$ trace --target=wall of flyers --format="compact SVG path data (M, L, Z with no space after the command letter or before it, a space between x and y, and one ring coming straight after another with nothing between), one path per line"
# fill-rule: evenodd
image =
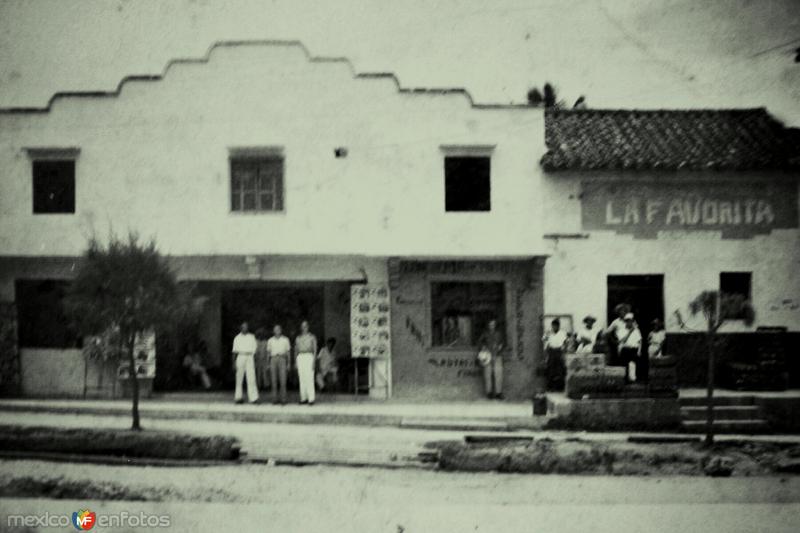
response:
M154 378L156 373L156 341L155 332L149 331L142 335L137 335L134 342L134 353L136 373L138 379ZM118 370L118 378L122 380L128 380L130 375L129 368L129 364L126 359L120 362Z
M390 355L391 340L390 335L390 300L388 287L384 285L352 285L351 290L351 335L352 357L388 359Z

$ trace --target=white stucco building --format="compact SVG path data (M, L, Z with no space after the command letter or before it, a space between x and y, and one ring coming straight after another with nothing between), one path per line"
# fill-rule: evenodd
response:
M56 94L46 109L5 109L0 116L0 155L3 175L0 203L2 295L6 302L18 301L20 290L38 291L25 280L68 280L89 236L133 230L156 239L161 251L173 257L180 280L196 282L210 300L205 334L212 366L225 366L236 321L247 318L258 327L281 321L291 333L306 315L319 335L337 337L342 352L349 352L350 283L388 284L388 257L426 261L474 260L525 264L545 254L538 189L538 153L529 147L543 144L542 110L520 106L477 106L464 91L402 89L392 74L355 74L348 60L311 57L299 42L218 42L203 59L172 61L160 77L127 77L114 93ZM81 394L83 365L79 350L64 350L64 340L38 339L43 324L22 325L19 356L23 392L34 394ZM391 364L385 358L371 364L372 389L380 396L387 395ZM431 316L413 316L414 324L425 331L424 348L431 348ZM500 289L495 305L514 310L511 286ZM459 197L458 179L477 184L472 196ZM46 182L53 173L55 190L35 191L37 178ZM252 297L249 312L231 308L233 302ZM414 352L421 359L408 365L425 374L427 356ZM457 390L479 389L472 375ZM535 343L529 342L523 359L530 365ZM471 347L454 352L474 361ZM457 282L462 277L457 271L441 278ZM28 315L47 316L34 310L19 315L23 323ZM470 345L480 326L474 325L468 335ZM518 388L521 395L529 379L520 378Z
M480 369L475 365L476 339L489 317L499 318L508 341L507 390L512 398L530 397L534 389L543 318L568 314L576 324L588 312L605 319L608 307L623 298L642 308L642 314L667 318L701 290L718 288L721 273L750 273L750 290L759 325L800 331L800 302L797 166L750 135L759 128L726 114L745 134L736 146L757 146L770 157L753 159L746 170L730 165L707 171L709 150L695 154L692 165L663 169L646 152L640 164L618 166L628 153L586 164L585 144L574 148L571 138L595 147L632 146L645 130L660 144L659 129L649 130L649 117L622 113L622 120L640 125L617 139L600 136L607 112L551 112L529 106L475 105L464 90L405 89L392 74L356 74L347 60L311 57L299 42L250 41L216 43L205 58L171 61L161 76L127 77L113 93L57 93L46 108L0 109L0 298L3 302L2 377L5 388L25 395L87 395L101 378L87 365L57 307L89 237L132 231L157 240L160 250L171 257L180 281L193 282L209 303L198 333L208 348L208 366L220 368L222 379L230 365L229 344L241 319L263 328L280 321L291 334L306 317L320 337L337 337L342 355L349 353L352 334L350 285L386 286L391 294L391 355L369 359L369 390L373 396L472 398L481 395ZM716 223L706 227L668 227L669 194L680 195L683 186L698 188L717 203ZM728 235L718 202L747 201L748 190L757 201L773 201L771 218L764 214L745 231ZM710 135L723 115L709 111L708 119L682 125L701 143L730 151L730 138ZM624 215L633 191L666 203L650 215L664 220L659 232L647 227L648 211ZM180 372L180 341L158 356L162 390L178 388L171 375ZM775 124L771 139L784 143L785 129ZM668 331L683 336L675 324L667 320ZM635 300L635 291L657 296ZM603 198L600 215L592 198ZM626 192L616 200L616 183ZM766 183L772 196L760 198Z

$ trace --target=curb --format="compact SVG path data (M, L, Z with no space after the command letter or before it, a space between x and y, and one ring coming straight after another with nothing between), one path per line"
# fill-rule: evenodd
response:
M149 408L145 405L140 405L140 416L167 420L194 419L254 423L348 425L373 427L380 426L413 429L465 431L495 431L536 430L543 429L541 420L533 417L503 417L479 419L472 418L410 417L401 415L359 414L341 414L325 412L283 412L248 410L234 411L169 410ZM0 412L65 414L109 416L129 416L129 405L120 408L95 406L89 407L62 405L33 405L29 404L17 405L5 403L0 405Z
M227 411L171 410L150 409L145 405L140 405L140 416L158 419L196 419L238 422L281 423L294 424L332 424L378 426L400 426L403 417L398 415L375 415L316 413L284 413L249 411L242 410L237 412ZM111 407L94 407L88 408L76 406L54 405L24 405L2 404L0 408L0 412L13 412L113 416L130 416L130 410L127 406L123 409Z
M417 462L409 461L371 461L324 459L278 458L256 457L246 458L242 462L252 464L262 464L273 466L305 467L312 466L325 466L355 468L376 468L398 470L407 469L433 471L438 469L438 462L429 462L421 461Z

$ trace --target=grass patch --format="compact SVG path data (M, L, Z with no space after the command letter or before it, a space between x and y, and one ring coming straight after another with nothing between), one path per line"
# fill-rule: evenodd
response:
M155 501L211 501L234 502L237 498L225 491L218 489L200 488L189 491L181 491L173 487L144 487L125 485L112 482L97 482L93 480L77 480L60 477L39 478L27 476L0 479L0 497L9 498L36 498L59 499L98 500Z
M539 439L532 442L484 442L440 441L428 443L427 447L440 451L440 469L451 471L553 474L666 476L670 475L725 476L778 475L800 473L800 445L753 442L723 442L707 449L700 443L670 443L648 444L629 442L614 442Z
M240 447L238 440L232 437L215 435L209 436L200 436L164 431L137 431L113 429L61 428L32 426L2 425L0 429L0 449L8 451L61 453L66 454L95 455L140 458L213 461L238 459Z

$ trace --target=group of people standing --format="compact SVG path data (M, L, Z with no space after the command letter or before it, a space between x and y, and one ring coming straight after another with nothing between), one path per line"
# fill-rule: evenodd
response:
M616 318L604 329L597 325L597 319L591 315L584 317L582 324L575 333L571 334L562 329L559 318L552 320L549 331L543 336L548 390L563 390L566 371L563 353L605 353L607 366L624 366L626 370L626 380L633 382L647 382L649 370L649 358L662 356L666 334L663 323L660 319L653 319L647 338L647 347L643 350L643 337L629 305L620 304L615 307Z
M599 327L595 316L587 315L576 332L571 333L562 328L558 318L551 321L550 328L543 337L545 362L543 366L548 390L559 391L564 390L566 373L564 353L604 353L606 364L612 366L625 366L628 381L646 382L649 369L649 358L661 356L666 335L662 321L658 319L653 320L647 339L647 347L643 352L643 337L629 305L620 303L615 309L617 316L606 329ZM504 399L503 386L504 356L508 351L501 329L497 327L497 321L491 318L479 339L478 362L483 369L484 389L488 399Z
M626 370L626 378L630 381L642 382L646 383L648 379L650 358L663 356L663 348L666 337L666 333L663 322L657 318L651 322L651 328L648 334L646 348L643 344L644 339L629 305L625 304L620 304L615 307L617 318L613 320L604 333L608 343L607 356L607 364L614 366L624 366Z
M240 332L234 339L232 350L235 368L235 383L234 402L243 403L243 389L246 382L248 401L256 404L259 400L259 384L266 386L266 376L268 372L273 396L273 404L283 404L287 403L287 378L290 371L294 368L297 374L301 404L313 405L316 399L315 386L322 390L329 381L337 382L338 367L335 351L336 340L330 337L320 349L315 335L310 332L309 322L303 320L300 327L301 331L293 343L283 334L281 326L276 324L273 328L273 335L266 340L262 334L260 339L250 332L248 322L241 323Z

